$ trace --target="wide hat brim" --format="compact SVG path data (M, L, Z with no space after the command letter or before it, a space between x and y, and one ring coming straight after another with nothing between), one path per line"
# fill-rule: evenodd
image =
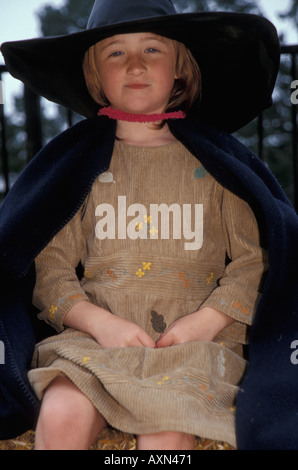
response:
M93 117L97 114L99 106L90 96L86 87L82 69L82 62L85 52L90 46L103 39L114 35L135 32L153 32L183 42L191 51L198 63L202 74L202 100L194 103L192 113L202 120L230 133L244 126L272 104L272 95L279 67L280 49L278 37L275 27L266 19L257 15L223 12L196 13L179 14L134 20L85 30L81 32L60 36L39 38L21 41L2 43L1 50L10 74L23 82L38 94L54 102L64 106L85 117Z

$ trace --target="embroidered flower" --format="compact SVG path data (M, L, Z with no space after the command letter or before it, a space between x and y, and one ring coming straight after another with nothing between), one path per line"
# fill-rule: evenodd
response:
M183 278L184 284L183 288L184 287L185 288L189 287L189 280L186 276L186 273L184 272L179 272L179 276L182 280Z
M87 270L86 268L84 272L84 277L88 278L86 279L91 279L92 277L92 276Z
M152 228L149 229L149 231L150 235L155 236L158 232L158 231L153 225Z
M206 385L208 384L201 384L200 389L202 391L207 394L206 397L209 401L212 401L214 398L214 396L211 392L210 394L210 390L208 386Z
M214 275L212 271L210 274L210 277L207 278L207 285L209 285L210 284L212 279L213 279Z
M56 310L57 312L57 307L56 307L53 305L51 305L51 307L49 309L50 314L50 318L53 318L55 314Z
M81 362L82 365L84 365L88 363L91 358L88 356L84 356Z
M144 271L146 270L150 270L151 268L151 264L153 263L149 262L142 262L143 269Z
M74 301L75 300L83 298L83 295L80 293L76 294L74 294L69 296L70 300Z
M243 306L239 301L235 301L233 305L232 306L235 310L240 311L241 311L242 314L248 314L248 310L247 307Z
M137 222L136 225L136 231L139 231L143 229L143 223L141 222Z
M157 382L158 385L163 385L169 380L169 376L166 376L162 378L162 380Z
M135 274L140 278L145 275L145 274L140 267L139 269Z
M112 270L108 269L107 272L108 275L112 278L113 282L117 279L117 276Z

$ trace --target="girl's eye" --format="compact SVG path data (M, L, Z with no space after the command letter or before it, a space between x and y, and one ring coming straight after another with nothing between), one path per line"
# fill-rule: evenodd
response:
M111 57L117 57L123 54L121 53L123 52L117 51L114 52L109 55Z
M148 48L147 48L145 52L154 53L158 52L158 50L156 48L150 47Z

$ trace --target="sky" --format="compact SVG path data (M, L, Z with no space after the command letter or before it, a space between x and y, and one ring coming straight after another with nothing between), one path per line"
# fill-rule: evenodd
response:
M31 38L40 36L38 19L35 12L39 10L44 6L48 4L52 6L58 7L64 4L64 0L0 0L0 44L6 41L11 41ZM278 31L285 33L285 43L290 44L298 44L298 28L295 28L292 24L278 19L278 13L286 11L291 0L257 0L266 17L274 23ZM20 82L4 74L2 86L2 94L4 98L4 104L8 112L11 105L11 96L17 93L22 88ZM0 65L4 62L0 53Z

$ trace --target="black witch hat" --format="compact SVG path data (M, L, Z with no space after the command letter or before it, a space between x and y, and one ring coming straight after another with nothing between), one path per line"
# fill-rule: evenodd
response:
M84 54L90 46L103 39L118 34L137 32L152 32L184 43L190 50L197 61L202 74L202 100L194 104L192 112L202 120L229 132L233 132L251 121L263 110L272 104L272 95L279 66L280 52L279 42L275 27L266 19L256 15L225 12L206 12L178 14L170 0L96 0L85 31L62 36L46 37L1 44L1 49L9 71L16 78L21 80L38 94L64 106L86 117L91 117L97 114L99 106L90 96L85 83L82 67Z

